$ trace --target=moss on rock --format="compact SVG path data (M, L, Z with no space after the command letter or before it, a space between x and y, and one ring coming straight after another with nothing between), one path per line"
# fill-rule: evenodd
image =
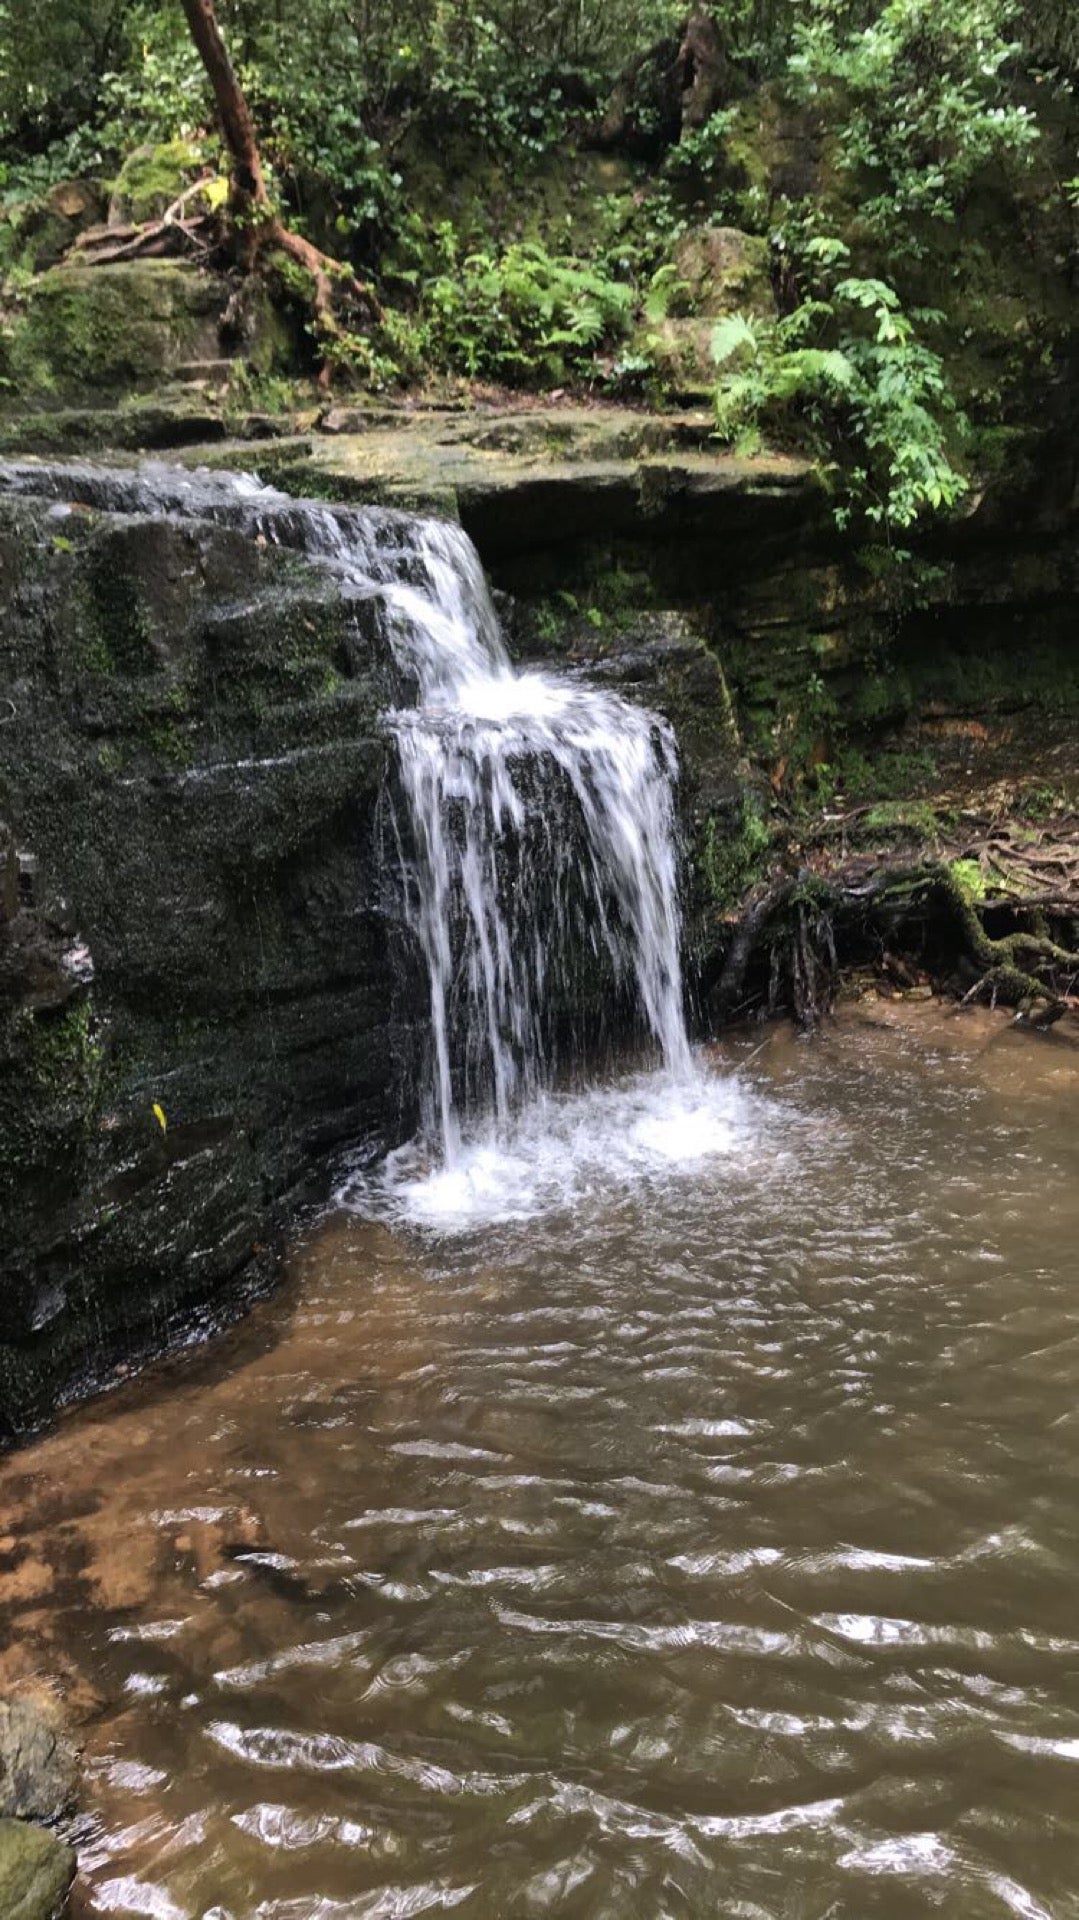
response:
M227 298L223 283L216 277L180 262L145 261L95 267L63 265L52 269L35 282L6 342L7 373L16 399L50 402L88 396L99 401L102 390L140 389L156 383L186 359L218 352L218 322Z
M202 156L190 141L179 138L159 145L141 145L127 155L119 173L111 183L110 221L116 225L125 222L140 223L160 218L198 174Z
M75 1873L75 1856L71 1848L52 1835L37 1827L13 1820L0 1820L0 1908L5 1920L59 1920L66 1908L68 1895Z

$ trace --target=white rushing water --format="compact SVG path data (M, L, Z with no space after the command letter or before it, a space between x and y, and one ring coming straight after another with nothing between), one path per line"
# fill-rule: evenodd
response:
M415 523L417 573L390 589L394 649L417 675L418 704L387 716L398 748L404 810L400 841L406 910L427 962L434 1063L424 1132L374 1171L350 1180L337 1197L348 1205L449 1233L574 1207L586 1196L694 1170L707 1158L749 1151L754 1129L743 1094L731 1082L696 1071L683 1012L675 811L676 749L671 729L655 714L572 677L512 669L475 549L455 526ZM660 1055L660 1068L603 1087L552 1092L549 1027L554 1002L572 999L574 953L583 950L606 962L615 981L629 990Z
M149 463L137 473L91 466L7 467L3 486L128 511L156 511L225 521L273 543L299 547L364 595L378 595L388 646L413 699L383 716L398 749L399 795L395 825L405 917L423 954L428 979L432 1055L421 1143L388 1163L383 1182L409 1214L456 1218L473 1202L481 1215L515 1210L525 1162L535 1170L523 1208L589 1174L581 1126L606 1137L607 1162L633 1168L651 1154L661 1164L717 1147L728 1138L728 1115L703 1111L683 1013L675 808L676 749L672 731L661 717L572 675L513 670L476 549L457 525L374 509L357 511L292 499L245 476L194 472ZM596 1018L615 995L630 1008L656 1048L662 1072L574 1115L546 1094L554 1079L559 1027Z
M407 913L427 961L435 1067L428 1124L448 1168L462 1155L459 1078L503 1130L520 1104L536 1098L549 1078L548 1035L553 996L568 994L575 945L604 951L616 981L631 986L669 1074L687 1081L693 1071L682 1006L677 859L674 815L675 745L667 723L609 692L542 672L513 672L475 551L458 528L433 522L416 523L419 582L392 591L394 645L418 673L419 704L387 716L398 746L406 819L401 839Z
M362 1213L453 1234L560 1213L578 1214L582 1205L604 1206L620 1193L662 1192L677 1178L697 1178L704 1163L724 1158L757 1164L760 1136L773 1116L770 1103L748 1097L732 1078L706 1074L680 1081L663 1071L629 1075L614 1083L566 1093L540 1093L506 1124L475 1127L449 1162L434 1160L417 1140L392 1153L374 1172L352 1177L335 1197L343 1204Z

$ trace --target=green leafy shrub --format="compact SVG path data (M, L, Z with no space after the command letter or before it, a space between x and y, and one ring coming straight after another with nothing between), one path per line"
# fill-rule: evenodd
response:
M458 260L454 233L447 223L440 237L445 266L422 290L417 326L430 364L468 376L523 384L540 377L555 381L586 370L599 347L621 337L627 329L633 305L633 289L574 257L550 255L539 243L518 242L498 254L481 250Z
M917 327L931 325L940 317L931 311L903 312L896 290L881 279L846 276L829 292L804 300L791 314L768 322L738 313L719 322L712 335L712 353L720 372L714 403L719 434L748 452L756 449L766 428L779 437L793 437L831 460L839 495L835 517L843 527L857 516L889 532L910 527L923 512L953 506L968 487L949 452L949 431L963 431L941 360L918 336ZM846 259L846 247L828 237L809 244L819 260L833 266Z
M797 94L817 107L838 133L836 156L840 169L859 174L869 188L859 201L859 218L893 245L918 245L913 221L922 216L951 221L963 193L979 170L1002 157L1026 155L1038 135L1033 113L1009 95L1008 70L1022 51L1006 30L1016 11L1013 0L886 0L869 20L846 0L811 0L795 24L788 74Z

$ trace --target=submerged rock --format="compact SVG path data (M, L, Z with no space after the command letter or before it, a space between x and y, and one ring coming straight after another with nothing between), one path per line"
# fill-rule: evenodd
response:
M76 1868L75 1856L72 1848L41 1828L20 1821L0 1818L0 1911L6 1920L58 1920L65 1911Z

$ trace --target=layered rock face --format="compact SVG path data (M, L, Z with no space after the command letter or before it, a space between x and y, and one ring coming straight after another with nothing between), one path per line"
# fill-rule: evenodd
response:
M375 606L358 602L296 555L267 549L221 525L134 517L11 498L0 504L0 1404L0 1433L16 1434L125 1356L158 1349L237 1279L257 1275L273 1230L319 1148L403 1125L413 1079L407 991L387 952L375 818L386 756L376 719L389 700L389 673Z

